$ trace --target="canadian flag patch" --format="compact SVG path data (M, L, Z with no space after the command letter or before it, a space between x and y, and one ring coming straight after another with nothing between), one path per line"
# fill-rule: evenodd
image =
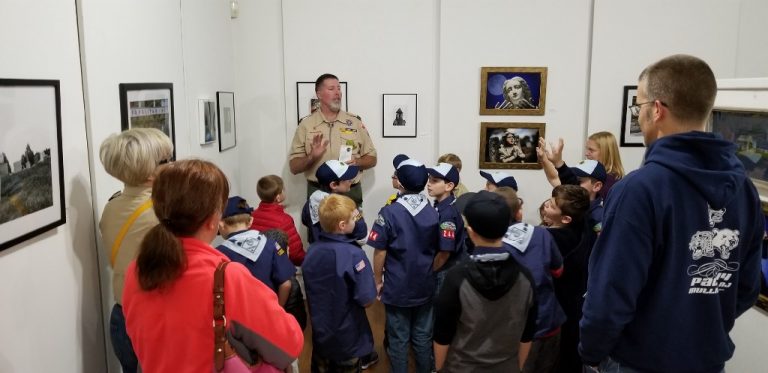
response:
M360 261L360 262L355 265L355 271L359 273L360 272L366 267L365 261L363 260Z
M367 240L376 241L377 237L378 237L378 233L372 230L369 235Z

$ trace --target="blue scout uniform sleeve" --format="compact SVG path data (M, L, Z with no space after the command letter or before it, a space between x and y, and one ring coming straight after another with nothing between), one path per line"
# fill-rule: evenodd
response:
M390 233L391 227L386 219L390 218L383 207L379 212L379 213L374 223L371 228L370 234L368 236L367 244L375 249L386 249L389 242L391 234Z
M301 220L302 224L308 228L310 228L312 224L310 215L309 210L309 201L306 201L302 209L301 216Z
M368 230L367 225L362 215L360 219L356 221L354 229L352 233L353 238L356 240L365 240L366 237L368 233Z
M457 241L456 239L459 234L458 227L455 221L452 216L447 216L444 220L441 215L441 220L439 226L439 251L443 251L456 252L457 246Z
M288 258L287 251L286 249L281 247L278 243L270 239L268 239L264 250L272 250L271 279L276 289L283 283L295 275L296 269Z
M348 279L353 285L353 298L356 303L363 307L374 301L377 293L371 264L370 264L364 251L360 250L353 251L351 260L347 261L348 265L345 269Z

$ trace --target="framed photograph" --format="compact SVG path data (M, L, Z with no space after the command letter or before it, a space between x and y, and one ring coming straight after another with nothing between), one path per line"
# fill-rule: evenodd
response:
M236 146L236 123L234 93L220 91L216 93L217 101L218 128L219 142L219 152L230 149Z
M217 114L216 101L205 99L198 99L199 140L201 145L213 143L217 138L217 120L216 122Z
M320 103L315 92L315 82L296 82L297 90L297 126L301 119L313 113L320 108ZM342 110L348 111L347 88L347 82L340 82L342 93Z
M479 160L479 168L484 169L541 169L536 152L536 148L540 137L545 137L545 123L498 123L482 122L481 126Z
M174 159L175 157L175 137L174 116L173 83L120 83L119 88L122 130L138 127L143 128L156 128L164 132L172 141L174 145Z
M0 163L0 251L18 244L52 229L65 223L65 193L64 186L61 125L60 84L59 80L32 80L0 79Z
M481 88L480 115L544 115L545 109L547 67L481 67Z
M623 147L644 147L644 140L638 120L638 116L633 115L629 107L636 104L637 100L637 86L624 86L622 106L622 118L620 123L622 123L621 131L620 146Z
M383 137L400 138L413 138L417 137L417 94L383 94Z

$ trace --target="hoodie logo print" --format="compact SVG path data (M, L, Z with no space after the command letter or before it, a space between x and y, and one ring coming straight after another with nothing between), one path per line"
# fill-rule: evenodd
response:
M730 258L731 252L738 246L740 231L726 228L713 228L716 224L722 222L726 209L714 210L708 206L708 212L709 224L712 229L708 231L697 231L691 237L688 248L692 253L692 260L697 261L704 259L707 263L690 265L687 269L687 274L692 277L688 294L715 294L731 287L731 272L739 271L739 262L725 262Z

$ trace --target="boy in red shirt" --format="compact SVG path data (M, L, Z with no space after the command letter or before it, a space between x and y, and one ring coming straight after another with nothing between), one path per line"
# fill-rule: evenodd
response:
M305 253L301 239L296 229L293 218L285 212L282 203L285 199L283 179L276 175L269 175L260 178L257 184L257 193L261 201L258 207L252 212L253 221L251 228L259 231L264 232L270 229L278 229L284 231L288 236L289 241L288 246L289 259L296 266L301 266L305 257Z

